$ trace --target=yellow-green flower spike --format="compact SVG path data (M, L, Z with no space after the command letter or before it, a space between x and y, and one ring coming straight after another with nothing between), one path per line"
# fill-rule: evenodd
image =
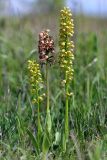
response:
M72 42L71 39L74 33L74 26L71 12L69 8L64 7L64 8L65 9L61 10L60 17L60 23L59 44L60 49L59 60L60 65L62 73L63 73L65 78L64 81L66 78L66 82L70 82L72 80L73 76L73 65L72 67L74 56L73 52L74 46L73 40Z
M30 84L31 88L31 93L33 96L33 103L38 103L38 101L42 101L43 98L42 97L43 92L42 95L40 92L43 86L42 76L40 71L40 67L38 63L35 63L37 62L33 60L29 60L28 63L29 77Z
M72 40L71 42L71 39L74 33L74 26L71 12L69 8L64 7L64 8L65 9L61 10L60 17L60 25L59 42L59 46L60 50L59 57L59 62L61 70L62 73L64 78L63 79L62 83L65 87L65 127L63 137L63 150L66 151L66 146L68 141L69 135L69 106L69 97L72 96L72 93L69 92L69 85L73 77L73 64L74 56L73 52L74 48L74 44Z

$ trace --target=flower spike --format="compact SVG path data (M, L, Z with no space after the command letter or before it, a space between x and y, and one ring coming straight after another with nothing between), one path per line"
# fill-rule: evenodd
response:
M62 83L65 87L65 130L63 136L63 150L66 151L66 146L68 141L69 133L69 101L69 97L73 94L69 92L69 87L70 83L73 78L73 71L74 73L73 67L74 53L73 55L74 45L73 41L71 41L72 36L73 38L74 30L74 26L71 11L67 8L65 6L63 10L61 10L60 17L60 25L59 42L60 53L59 56L59 62L60 68L64 78L63 79Z
M43 87L42 74L41 76L40 68L38 63L35 63L37 62L33 60L29 60L28 63L29 76L30 74L29 78L31 87L31 92L33 96L33 101L34 103L38 103L43 100L44 93L43 95L39 95L42 94L40 92Z
M59 61L61 69L64 74L65 80L64 78L65 83L66 81L69 82L71 81L73 77L73 73L74 71L72 66L74 57L73 51L74 49L74 44L72 40L71 42L71 37L73 36L74 32L74 26L72 16L70 9L69 9L65 7L63 8L65 9L61 10L60 17L60 23L59 44L60 50Z
M51 64L52 63L54 62L54 42L52 38L49 34L49 30L44 30L46 31L42 31L39 35L39 42L38 46L39 56L40 62L41 64L45 64L46 62Z

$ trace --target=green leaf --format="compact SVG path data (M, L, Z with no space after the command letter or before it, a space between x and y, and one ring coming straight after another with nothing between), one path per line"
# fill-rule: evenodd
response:
M39 148L37 147L39 147L37 143L36 139L32 133L28 128L27 131L27 132L31 140L37 154L39 152Z
M43 154L46 154L48 152L50 145L49 138L47 134L45 133L43 138L43 142L42 147Z
M16 115L17 127L20 137L24 135L24 128L18 115L17 117Z
M47 128L49 135L51 132L52 124L51 119L50 110L47 115Z

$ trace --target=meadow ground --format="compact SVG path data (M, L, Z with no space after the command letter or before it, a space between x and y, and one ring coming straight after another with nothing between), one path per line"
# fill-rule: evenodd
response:
M61 160L107 160L107 28L106 30L107 20L102 20L95 18L87 18L82 16L74 17L75 27L75 50L74 73L74 78L71 87L74 96L70 100L69 110L70 124L70 137L66 153L62 153L60 146L51 148L49 152L49 159ZM35 157L35 151L26 129L29 128L33 132L34 132L36 124L35 118L37 114L36 106L32 105L28 87L27 59L38 57L38 50L34 53L30 52L34 49L37 49L38 33L45 28L50 28L55 41L56 58L58 55L58 41L59 23L58 16L51 15L41 16L42 15L36 16L37 15L18 19L14 17L9 19L5 18L0 18L0 138L1 136L0 145L0 160L29 160L40 159ZM58 64L50 68L53 73L50 78L51 83L50 84L51 91L50 95L51 105L51 110L53 122L53 138L55 132L60 132L60 128L63 126L64 112L64 102L60 98L61 86L60 88L59 82L60 78ZM41 114L44 118L46 113L45 101L44 104L41 108Z

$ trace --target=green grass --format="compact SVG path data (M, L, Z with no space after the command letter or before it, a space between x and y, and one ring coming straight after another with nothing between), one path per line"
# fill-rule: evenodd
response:
M67 147L67 152L63 154L61 146L58 146L58 141L55 141L55 135L56 137L60 134L60 130L64 125L64 108L65 102L62 100L64 97L60 83L60 78L58 64L51 67L50 87L51 89L50 95L51 99L51 109L53 132L53 137L54 142L53 146L49 151L49 159L64 160L107 160L107 55L106 57L107 49L107 30L103 27L98 28L97 32L93 32L92 23L84 25L85 31L81 28L80 19L75 20L77 24L75 42L76 49L75 47L74 78L71 87L72 92L74 93L72 98L70 100L69 111L70 121L70 134L69 143ZM37 50L38 33L44 28L50 28L54 36L56 49L56 57L58 50L57 46L58 36L58 19L51 20L51 16L47 17L46 19L41 16L42 22L39 22L40 17L34 21L26 18L21 20L14 19L12 20L4 19L0 20L0 127L0 135L1 139L0 143L0 160L31 160L40 159L40 156L35 158L35 150L27 132L28 128L35 136L37 125L36 127L37 107L32 105L29 91L27 67L27 59L39 57L37 52L32 54L31 51L36 48ZM41 113L42 117L45 117L46 113L45 101L41 108ZM44 119L42 119L42 123L44 123Z

